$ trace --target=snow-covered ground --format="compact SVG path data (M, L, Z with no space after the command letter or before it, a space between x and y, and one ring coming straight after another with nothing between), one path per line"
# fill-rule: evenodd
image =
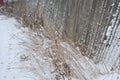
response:
M25 37L24 33L22 33L22 30L18 29L19 28L15 26L18 25L17 21L13 18L9 18L5 16L1 15L0 16L0 80L34 80L32 79L27 77L27 75L30 75L31 73L27 71L21 69L22 67L20 63L20 61L19 54L20 56L22 52L23 54L23 47L21 47L20 42L22 41L18 38L24 39Z
M120 80L120 75L116 73L114 73L110 74L102 75L98 77L95 79L93 80Z
M22 28L20 24L13 18L9 18L5 16L1 15L0 16L0 80L69 80L67 79L74 80L120 80L120 73L115 71L111 72L107 71L107 69L103 67L106 65L98 64L94 64L93 61L84 56L82 56L79 50L79 49L68 43L67 42L57 41L57 45L56 42L47 38L41 33L36 33L26 28Z

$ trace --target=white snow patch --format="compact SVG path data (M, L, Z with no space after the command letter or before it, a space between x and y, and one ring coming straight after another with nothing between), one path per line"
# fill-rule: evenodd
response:
M110 74L100 75L95 79L93 80L120 80L120 74L116 73L112 73Z
M13 18L9 18L5 16L1 15L0 16L0 80L33 80L33 79L29 77L33 77L32 76L32 73L29 72L24 70L24 72L21 68L25 66L20 66L19 67L20 63L18 55L19 55L24 52L21 51L23 51L23 47L22 49L20 44L18 44L22 41L18 38L25 39L25 35L24 34L20 34L23 32L19 29L17 29L19 28L15 26L18 25L17 21ZM31 75L31 76L27 76L30 75Z

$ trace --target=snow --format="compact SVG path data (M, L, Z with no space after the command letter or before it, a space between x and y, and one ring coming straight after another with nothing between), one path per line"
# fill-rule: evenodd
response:
M70 67L72 76L70 78L73 80L120 80L120 73L116 72L112 72L110 73L102 63L100 64L94 64L94 62L88 58L84 56L82 56L79 49L72 46L69 43L65 42L59 42L58 40L58 45L56 46L55 42L47 38L41 33L37 33L27 28L22 28L20 24L14 18L10 18L3 15L0 15L0 80L56 80L54 79L58 72L53 65L53 58L51 58L51 55L59 56L57 57L59 60L59 57L61 61L65 61ZM69 78L67 77L66 77L62 76L67 80ZM63 60L61 60L61 57L63 57ZM59 62L60 64L58 65L61 65L61 62ZM61 78L60 80L65 80ZM63 68L59 69L62 70L62 69Z
M95 79L93 80L120 80L120 75L117 73L111 73L113 74L108 74L102 75L98 77Z
M22 47L21 49L19 44L20 40L14 36L19 36L24 37L26 36L21 35L21 33L20 29L16 29L18 28L14 25L18 25L17 21L13 18L9 18L5 16L1 15L0 16L0 80L33 80L33 79L25 77L25 75L29 74L28 75L32 74L26 71L25 73L25 71L22 73L21 74L22 70L20 69L18 69L22 67L18 65L20 65L19 63L19 59L18 55L20 55L21 50L22 52Z
M111 34L112 28L113 27L109 26L107 31L106 36L110 36Z

